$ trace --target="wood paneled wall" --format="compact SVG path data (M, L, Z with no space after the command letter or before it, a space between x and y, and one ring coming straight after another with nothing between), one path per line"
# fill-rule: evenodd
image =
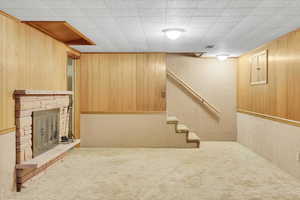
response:
M14 90L19 89L53 90L66 90L66 71L67 53L70 49L64 44L46 35L35 29L16 20L11 17L0 14L0 132L2 130L9 129L15 126L15 119L13 94Z
M238 65L238 109L269 115L292 120L300 121L300 44L300 30L297 30L281 37L267 44L240 57ZM256 53L266 49L268 50L268 57L269 61L268 66L268 84L264 85L250 85L250 57Z
M166 84L165 80L166 76L165 72L166 68L165 54L157 54L146 53L144 54L82 54L81 59L81 87L81 113L125 113L148 112L165 111L165 98L164 96Z

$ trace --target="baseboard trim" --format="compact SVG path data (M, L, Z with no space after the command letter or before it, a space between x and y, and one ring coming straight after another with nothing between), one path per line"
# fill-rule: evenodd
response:
M284 123L295 126L300 127L300 121L297 121L288 119L275 116L259 113L254 112L246 110L240 109L238 109L237 112L238 112L254 116L266 119L275 121L279 122Z
M16 130L16 128L14 127L10 128L8 128L6 129L0 130L0 135L8 134L9 133L17 131Z

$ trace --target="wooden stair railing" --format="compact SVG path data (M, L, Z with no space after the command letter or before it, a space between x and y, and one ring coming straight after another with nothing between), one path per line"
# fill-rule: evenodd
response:
M185 82L181 79L174 73L168 69L167 70L167 76L173 80L177 83L191 95L200 102L200 103L205 105L212 110L217 114L219 114L220 113L218 109L217 109L212 105L204 98L193 89Z

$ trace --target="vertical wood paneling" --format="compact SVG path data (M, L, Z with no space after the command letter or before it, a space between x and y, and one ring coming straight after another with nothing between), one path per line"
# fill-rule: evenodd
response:
M247 110L253 112L275 116L292 120L300 121L300 87L299 83L300 79L300 30L297 30L279 38L253 51L244 55L239 58L238 75L238 109ZM258 85L250 86L250 60L251 56L265 49L268 49L268 84L264 85Z
M118 113L158 111L165 111L165 99L161 97L161 93L165 91L165 54L82 54L81 59L81 112L87 113L94 112L105 112Z
M66 73L67 51L68 49L65 44L61 43L42 33L26 25L6 16L0 15L0 79L0 130L14 127L14 103L13 94L14 90L19 89L53 90L66 90Z
M4 97L5 93L4 88L5 88L4 75L4 65L3 67L4 62L2 61L0 61L0 130L2 130L6 128L5 123L5 118L3 112L4 114ZM2 35L0 39L0 55L4 55L4 42L5 38L3 37L6 35ZM2 30L4 30L4 16L3 18L0 14L0 33L2 33L1 29ZM3 60L4 58L5 57L1 56L0 60Z
M162 95L165 95L165 91L166 83L165 76L163 76L166 72L166 58L164 54L138 54L137 57L137 98L137 111L156 111L165 110L165 97Z
M108 61L108 64L103 67L108 71L110 78L108 84L104 81L103 82L104 86L107 86L106 91L109 95L108 94L109 101L108 99L109 104L108 111L115 112L119 112L121 111L126 112L130 112L136 110L136 105L135 101L136 97L136 55L132 54L123 54L115 55L112 54L103 56L103 60ZM96 97L97 99L102 97Z

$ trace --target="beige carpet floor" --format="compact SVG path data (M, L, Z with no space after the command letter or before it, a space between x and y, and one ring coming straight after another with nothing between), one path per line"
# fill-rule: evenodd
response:
M257 155L235 142L202 142L200 150L192 149L141 149L137 148L127 149L76 149L71 152L59 163L49 169L43 175L28 183L21 193L15 193L8 199L25 200L294 200L300 200L300 182Z

